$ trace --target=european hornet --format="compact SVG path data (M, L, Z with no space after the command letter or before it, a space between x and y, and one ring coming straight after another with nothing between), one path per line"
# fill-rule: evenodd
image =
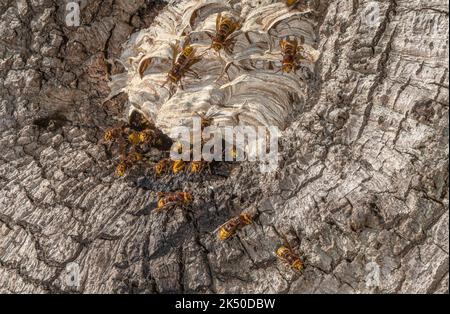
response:
M103 140L104 142L110 144L108 145L113 145L116 143L120 144L119 145L119 150L122 151L124 150L127 144L126 143L126 138L129 133L130 133L130 129L127 125L121 124L119 126L107 129L104 134L103 136Z
M147 143L154 145L161 145L163 141L162 140L154 130L150 129L146 129L138 133L140 143L146 144Z
M159 129L138 110L134 110L129 119L130 120L127 132L126 132L128 141L133 147L140 146L140 148L144 150L148 150L149 146L155 147L160 150L166 150L170 148L172 144L172 140Z
M194 76L195 78L200 79L200 76L190 68L201 60L201 56L196 56L196 50L190 44L190 40L188 36L185 41L181 50L181 52L179 48L179 44L171 45L172 49L172 66L170 70L167 75L167 80L164 82L163 87L169 82L175 84L180 84L180 86L183 90L183 86L181 80L188 73Z
M304 269L304 265L302 261L297 254L295 254L292 248L286 238L287 237L283 237L285 241L284 245L279 247L275 252L275 253L279 259L288 264L291 268L297 272L299 272L303 270Z
M158 196L157 207L155 211L159 212L163 210L168 209L171 207L185 207L189 205L193 202L193 197L191 193L187 192L173 192L171 193L158 193Z
M145 119L145 117L138 116L137 114L133 113L128 124L123 123L116 127L107 129L103 137L103 141L107 143L119 142L119 146L122 152L131 146L132 149L136 149L142 153L148 151L150 147L154 147L160 150L168 150L172 145L172 140L154 125Z
M103 138L105 142L111 142L117 140L122 135L124 131L122 127L117 127L113 128L110 128L105 131Z
M184 161L182 160L176 160L173 162L172 169L173 174L177 174L185 170L186 165Z
M137 130L142 130L147 129L154 128L154 125L145 117L143 113L138 110L134 110L131 114L129 118L129 123L131 128Z
M142 160L143 156L137 152L133 152L129 154L126 157L121 160L116 169L116 175L120 177L123 177L128 169L129 169L136 163Z
M296 72L300 67L300 65L303 61L314 62L315 57L307 52L303 46L305 42L305 40L303 36L300 37L300 43L296 38L291 40L288 36L280 40L280 45L282 57L282 65L281 70L285 73L289 73L292 71Z
M139 132L133 131L131 131L128 136L128 139L132 146L136 146L140 144L141 142L141 140Z
M286 73L290 73L293 69L294 71L298 68L297 61L299 50L299 45L297 39L291 40L287 37L281 40L280 41L280 46L282 54L283 59L282 62L282 71ZM303 42L303 40L300 41Z
M202 172L203 168L204 170L208 163L209 162L203 161L192 161L190 165L190 173L192 174L196 174Z
M171 164L171 160L168 158L167 158L159 161L154 167L154 170L157 176L161 175L166 172L169 168Z
M167 158L159 161L154 167L155 174L158 175L158 176L168 172L170 168L173 174L178 174L186 170L187 166L186 162L182 160L177 160L173 161L169 158ZM191 172L197 172L192 170L192 163L191 166Z
M230 54L232 53L232 47L234 44L233 38L238 34L231 35L242 26L239 23L234 21L234 19L230 16L223 16L219 13L216 19L216 33L214 34L207 32L206 33L212 40L211 48L220 54L220 51L223 49Z
M128 168L128 164L124 161L121 161L116 168L116 175L120 177L123 177L125 174Z
M151 129L145 129L139 132L135 131L131 131L129 135L128 134L128 139L134 148L135 147L139 145L151 145L157 147L162 147L164 143L165 139L163 139L163 135L158 133Z
M251 215L244 213L243 213L238 216L232 218L226 222L214 231L214 232L218 232L218 237L221 241L225 241L233 236L240 230L246 226L252 224L253 220Z

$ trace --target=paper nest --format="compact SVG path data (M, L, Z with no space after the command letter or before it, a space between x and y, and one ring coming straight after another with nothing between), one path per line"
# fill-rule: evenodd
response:
M286 127L287 119L294 109L303 106L306 90L306 83L301 71L287 74L280 71L282 57L278 41L286 36L299 38L303 36L305 40L304 48L313 61L308 66L311 71L320 54L313 47L316 41L314 29L315 25L309 9L288 8L284 2L264 1L220 1L188 0L171 2L161 11L150 27L133 34L125 44L123 53L119 61L124 65L126 71L112 77L110 98L122 92L127 93L129 101L127 117L135 110L139 111L165 133L169 134L172 127L181 125L190 126L193 117L202 114L213 118L213 125L224 126L244 125L249 126L275 126L282 130ZM201 61L191 68L201 76L200 80L190 76L182 77L183 89L177 87L174 95L169 92L169 84L162 88L172 64L172 52L170 44L183 41L188 34L198 55L211 47L211 40L204 31L216 32L216 17L219 12L230 15L242 22L241 34L236 37L236 42L232 55L227 55L222 49L220 58L217 52L211 49L204 54ZM217 80L228 62L233 62L227 73Z

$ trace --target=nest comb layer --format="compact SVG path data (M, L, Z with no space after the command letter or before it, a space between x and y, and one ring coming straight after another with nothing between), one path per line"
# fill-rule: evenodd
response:
M310 54L313 61L309 66L312 71L313 63L318 57L318 52L313 48L315 41L314 22L308 9L288 8L284 2L264 1L241 1L237 3L230 1L219 1L190 0L170 2L155 19L150 28L134 33L125 44L123 53L119 61L125 66L125 72L112 77L110 98L122 92L128 94L129 104L128 117L133 111L138 110L164 132L169 133L171 127L182 125L190 126L193 117L199 113L213 119L212 125L229 126L243 125L258 126L275 126L281 129L285 129L287 118L295 107L302 105L306 88L304 78L301 71L287 74L280 71L282 57L279 45L280 39L286 36L305 39L304 49ZM182 77L183 89L179 87L171 94L167 86L163 86L172 63L172 45L186 40L187 34L197 54L203 54L201 61L191 68L200 75L200 79L189 76ZM222 50L220 55L211 48L211 40L205 32L216 33L216 19L219 14L231 16L242 24L231 54L227 54ZM230 65L225 76L223 71L226 64Z

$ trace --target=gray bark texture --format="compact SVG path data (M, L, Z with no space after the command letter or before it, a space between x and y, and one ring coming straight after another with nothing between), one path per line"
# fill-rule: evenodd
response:
M314 77L309 80L308 95L304 105L293 113L280 142L280 170L275 174L261 174L254 163L221 166L222 175L206 173L199 177L175 176L154 180L147 169L136 169L124 178L118 179L113 175L117 160L101 142L103 132L121 113L126 97L122 94L105 103L110 75L123 71L113 60L121 55L121 46L132 33L149 26L163 3L143 0L99 0L81 1L81 26L69 27L65 25L66 7L64 1L38 0L0 0L0 292L5 293L245 293L448 293L449 272L448 149L448 1L386 0L381 1L347 0L316 1L319 60ZM179 209L159 214L152 212L155 191L192 190L195 200L190 212ZM227 242L220 242L213 231L232 216L252 208L259 212L257 219ZM275 257L274 252L283 242L283 233L305 264L305 270L299 275ZM79 285L73 285L72 273L79 269ZM374 4L379 10L379 19L371 19Z

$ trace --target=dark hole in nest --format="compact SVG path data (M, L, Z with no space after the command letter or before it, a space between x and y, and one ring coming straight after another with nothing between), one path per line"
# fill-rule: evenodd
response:
M59 113L55 113L44 117L38 118L34 120L33 119L33 124L40 128L41 129L45 129L56 130L60 128L69 121L67 119L63 114Z
M141 113L137 111L133 111L129 119L129 124L132 129L138 132L144 131L145 129L149 128L153 129L156 133L160 141L156 144L154 144L154 147L161 151L169 151L173 144L173 140L169 136L165 134L158 128L152 123L144 117Z

